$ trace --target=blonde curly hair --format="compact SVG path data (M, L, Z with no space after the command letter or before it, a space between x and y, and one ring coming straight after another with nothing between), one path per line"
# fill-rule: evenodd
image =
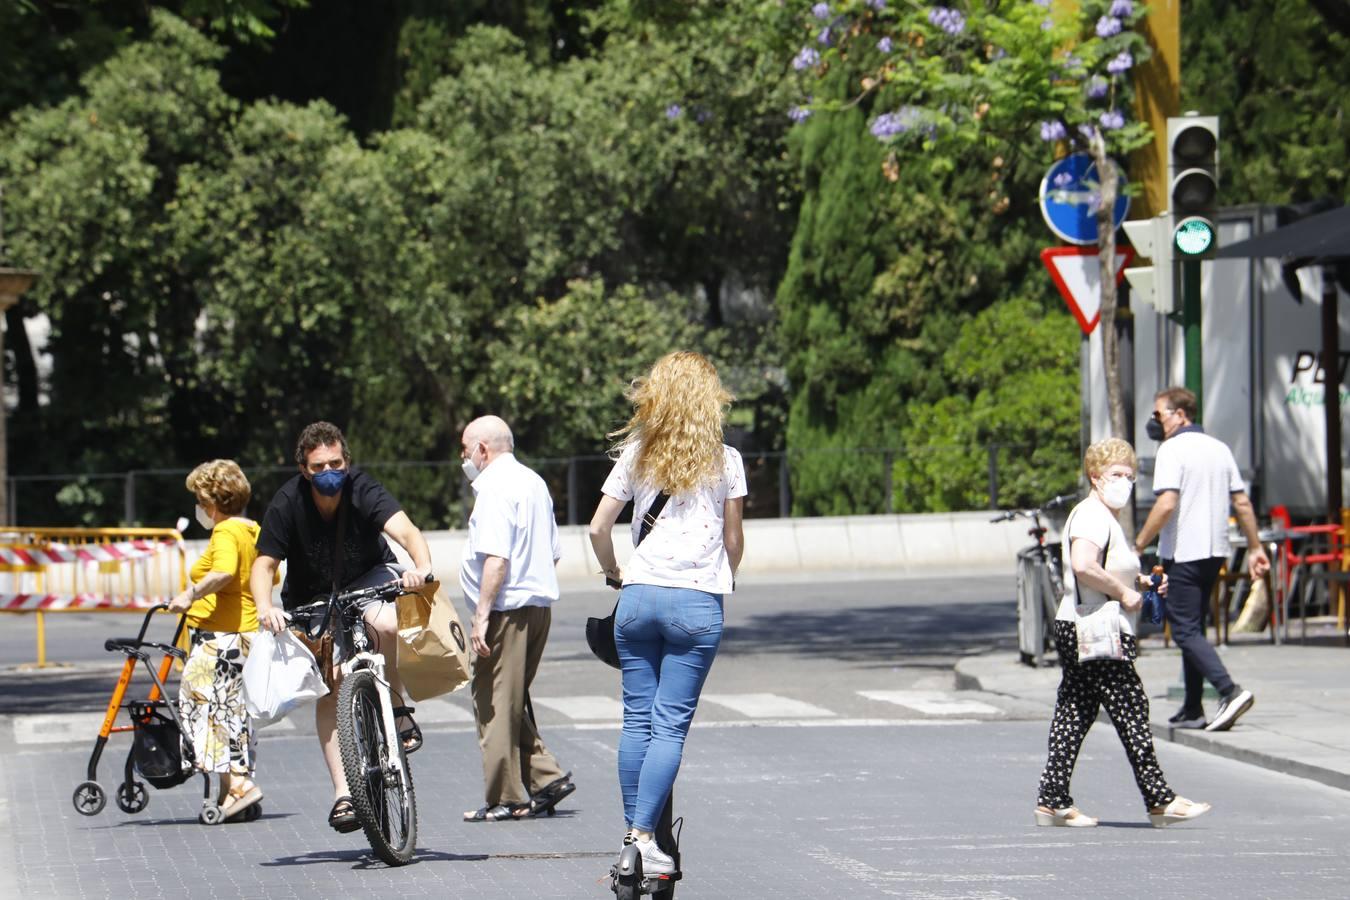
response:
M688 351L675 351L658 360L647 375L634 380L626 395L634 406L634 413L626 425L607 436L622 439L614 449L615 456L632 446L637 448L635 471L639 478L673 495L684 494L717 480L722 474L724 462L723 427L724 416L734 398L723 386L714 365L703 355Z
M237 515L243 512L251 497L251 487L241 468L232 460L217 459L203 463L195 467L186 478L186 488L195 495L199 502L205 501L225 515Z
M1112 437L1096 442L1089 446L1084 457L1084 471L1089 481L1103 473L1110 465L1121 464L1127 465L1137 473L1137 461L1135 452L1131 445L1123 439Z

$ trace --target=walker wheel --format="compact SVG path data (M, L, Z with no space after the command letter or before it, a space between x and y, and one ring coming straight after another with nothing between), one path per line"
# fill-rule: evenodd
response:
M249 823L258 820L262 815L262 804L259 802L251 805L244 810L228 817L226 823L239 823L237 822Z
M148 804L148 793L143 783L136 781L122 783L118 786L115 798L116 803L119 809L128 814L135 814L145 809Z
M211 826L218 825L224 821L224 814L220 807L215 805L205 805L199 815L199 821L203 824Z
M104 790L96 781L86 781L77 786L72 798L73 805L79 814L92 817L102 811L106 804L106 794Z

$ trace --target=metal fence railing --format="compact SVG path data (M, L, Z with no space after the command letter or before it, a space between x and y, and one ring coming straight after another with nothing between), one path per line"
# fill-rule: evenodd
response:
M1073 450L995 443L973 446L939 445L900 447L742 452L749 488L745 514L748 519L823 514L873 514L915 511L919 489L942 491L947 481L961 486L943 497L941 509L1000 508L1002 504L1030 505L1074 485L1076 460ZM193 501L183 484L189 468L77 474L12 475L8 480L6 520L11 525L172 525L180 515L190 519ZM389 489L419 526L429 529L462 527L472 503L472 492L456 460L356 462ZM613 462L603 454L534 459L522 453L520 458L538 472L549 485L560 525L588 522ZM272 494L297 471L293 466L243 466L254 491L248 512L259 518ZM1037 454L1051 452L1063 472L1038 478Z

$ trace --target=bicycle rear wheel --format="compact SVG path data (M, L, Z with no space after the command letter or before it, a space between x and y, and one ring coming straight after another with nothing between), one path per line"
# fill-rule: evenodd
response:
M339 742L343 764L355 813L375 854L391 866L401 866L410 861L415 851L417 819L414 790L406 756L396 735L390 741L385 731L380 689L372 672L361 670L346 676L339 690L337 716ZM390 757L390 744L397 748L397 766Z

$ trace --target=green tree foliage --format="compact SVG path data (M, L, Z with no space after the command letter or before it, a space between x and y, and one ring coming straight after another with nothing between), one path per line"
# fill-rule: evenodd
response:
M1221 116L1222 199L1225 204L1298 202L1324 196L1350 200L1350 122L1345 100L1345 85L1350 84L1350 34L1332 29L1307 0L1254 0L1245 3L1201 0L1184 6L1182 22L1182 107Z
M900 439L906 449L894 466L895 502L897 510L962 510L989 506L989 446L995 448L1000 506L1033 506L1076 485L1078 465L1078 358L1079 332L1072 318L1063 311L1047 312L1040 300L1014 296L963 321L957 336L936 361L945 391L941 397L909 403Z

